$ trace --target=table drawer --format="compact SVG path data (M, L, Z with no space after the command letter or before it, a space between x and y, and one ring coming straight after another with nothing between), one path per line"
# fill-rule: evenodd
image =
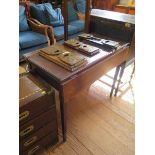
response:
M24 151L34 144L42 138L50 133L54 133L52 132L56 133L57 136L57 124L56 120L53 121L47 124L42 128L37 131L21 141L20 142L20 152L23 151Z
M54 144L53 145L58 141L58 139L57 132L53 132L43 138L39 141L37 142L27 150L25 152L21 152L20 155L35 155L33 154L38 155L39 155L39 152L46 146Z
M22 139L28 136L33 133L37 130L42 127L46 124L54 120L56 120L56 110L54 106L53 108L52 108L48 111L42 114L38 117L28 122L21 126L20 125L20 129L19 138Z

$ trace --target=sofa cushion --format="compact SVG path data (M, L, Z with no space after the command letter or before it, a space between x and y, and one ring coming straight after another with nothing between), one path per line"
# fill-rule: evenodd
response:
M25 31L29 30L29 28L25 14L25 7L23 6L19 6L19 31Z
M64 25L64 19L62 15L61 10L62 9L58 8L54 10L51 4L50 3L46 3L44 4L46 9L47 15L48 25L51 25L55 27L56 26L60 26Z
M40 45L29 48L21 49L19 52L19 58L22 59L23 55L27 53L32 52L34 51L48 46L48 44L46 43L42 44L40 44Z
M56 11L55 11L50 3L44 3L45 8L47 15L49 21L48 22L57 20L57 15Z
M68 4L68 19L69 23L71 21L77 20L78 18L75 10L73 5L71 1L69 1Z
M77 21L72 21L68 23L68 24L77 28L78 32L80 32L84 30L84 21L80 20L75 20Z
M51 24L54 28L56 26L60 26L64 25L64 19L62 15L61 10L62 9L58 8L56 9L55 10L55 11L57 15L57 20L53 21L50 22L50 26Z
M54 27L54 34L56 38L56 40L60 40L64 38L64 26L60 26L58 27ZM77 33L78 31L77 27L69 25L68 26L68 35L71 35Z
M31 47L46 43L47 41L47 39L45 35L35 32L31 31L27 31L23 32L20 32L19 35L19 42L22 49Z
M36 5L31 5L30 8L30 13L32 17L36 19L43 24L47 24L47 19L46 10L44 4L38 4Z
M76 6L78 11L84 14L86 11L86 0L76 0Z

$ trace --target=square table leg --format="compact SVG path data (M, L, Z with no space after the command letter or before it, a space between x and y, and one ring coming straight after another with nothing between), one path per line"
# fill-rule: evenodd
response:
M115 92L114 96L117 96L117 94L121 80L123 75L126 63L127 62L123 62L120 66L120 70L119 77L116 89L115 88Z
M64 97L63 88L62 85L59 91L60 106L61 116L61 124L62 128L63 142L67 141L66 140L66 106L64 101Z
M110 99L112 97L114 89L115 89L115 86L117 79L120 69L121 66L120 65L116 67L116 69L113 82L110 94Z
M135 70L135 61L134 64L132 72L130 78L129 82L130 84L133 77Z

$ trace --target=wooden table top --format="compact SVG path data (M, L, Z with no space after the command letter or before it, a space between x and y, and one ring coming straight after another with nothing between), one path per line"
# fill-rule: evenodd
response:
M80 73L83 72L92 66L99 62L105 60L103 59L107 59L112 56L113 56L117 53L121 52L123 49L123 48L117 51L112 53L113 52L108 52L102 49L101 48L99 53L95 55L90 57L90 56L85 55L81 53L80 54L84 56L86 58L87 62L87 64L77 70L72 72L67 70L60 66L44 58L38 54L38 51L33 52L31 53L25 54L25 56L28 60L30 62L35 65L39 67L48 73L58 82L64 82L75 76ZM79 53L78 51L71 48L67 47L63 45L55 44L57 46L61 49L64 49L70 52ZM48 47L46 48L50 48L52 47Z

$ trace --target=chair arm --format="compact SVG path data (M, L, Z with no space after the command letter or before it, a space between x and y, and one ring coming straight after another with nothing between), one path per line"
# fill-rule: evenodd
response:
M56 42L56 40L54 36L54 30L52 26L42 24L42 23L37 20L33 18L30 18L31 21L36 24L40 26L41 26L45 27L43 26L47 27L47 32L50 39L52 39L52 40L51 44L55 44Z
M41 25L45 25L43 24L36 19L34 18L29 18L29 20L33 21L35 23Z
M41 33L47 36L47 32L48 26L41 24L37 24L31 20L30 19L26 19L28 20L28 23L31 29L36 32Z
M78 17L78 19L85 21L85 14L79 13L81 12L76 12Z
M51 43L51 44L55 44L56 43L56 39L54 35L54 30L52 26L48 26L48 34L52 42Z
M30 27L32 30L33 31L40 33L46 36L48 43L48 45L52 44L50 43L50 39L48 35L48 28L49 30L48 26L41 24L42 25L37 24L31 20L29 19L27 19Z

